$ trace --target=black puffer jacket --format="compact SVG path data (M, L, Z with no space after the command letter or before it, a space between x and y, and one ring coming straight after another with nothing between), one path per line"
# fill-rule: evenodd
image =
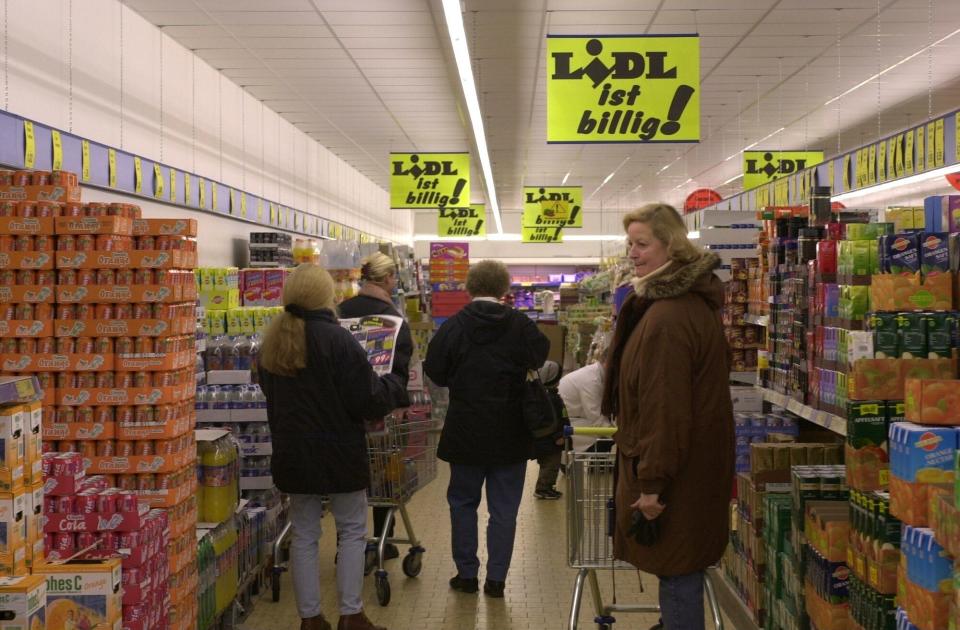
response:
M520 402L526 370L540 368L549 353L549 341L527 316L505 305L487 301L473 301L442 325L429 345L423 370L435 384L449 388L450 402L438 449L438 456L449 463L472 465L502 465L519 463L529 459L531 452L531 439L523 421Z
M363 295L358 295L341 303L338 308L342 318L356 318L371 315L388 315L398 317L402 317L394 306L374 297ZM392 373L402 380L405 387L409 378L409 369L414 347L409 325L404 319L399 331L394 353ZM405 390L403 400L398 400L398 407L409 406Z
M351 492L368 488L370 480L364 420L381 417L397 406L396 399L405 398L404 387L393 373L378 377L369 364L365 352L349 332L339 325L333 312L321 311L323 318L306 320L307 367L291 378L273 374L260 367L260 383L266 397L273 448L271 466L274 482L283 493L322 494Z

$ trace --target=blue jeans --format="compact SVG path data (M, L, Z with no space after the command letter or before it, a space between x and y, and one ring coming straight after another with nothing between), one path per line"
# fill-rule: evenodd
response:
M478 524L477 511L481 498L484 483L486 483L487 505L490 516L487 527L487 544L488 558L486 580L505 581L513 552L517 514L522 496L527 462L518 464L497 466L450 465L451 472L447 495L451 516L451 529L453 558L460 577L470 579L478 576L480 562L477 556L478 542Z
M664 630L704 630L704 583L705 573L701 571L681 576L659 577L659 602L661 610L661 622Z

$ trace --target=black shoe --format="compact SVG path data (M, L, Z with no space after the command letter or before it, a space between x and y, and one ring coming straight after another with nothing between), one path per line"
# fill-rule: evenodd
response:
M503 598L504 596L505 582L486 579L484 585L484 594L493 598Z
M536 490L534 495L537 499L544 500L557 500L562 497L562 493L551 488L544 490Z
M662 621L660 621L649 629L650 630L663 630L663 626Z
M478 592L479 588L478 578L461 578L459 574L450 579L449 584L452 589L461 592L470 594Z
M384 551L384 561L394 559L399 557L399 551L397 546L393 544L386 544Z

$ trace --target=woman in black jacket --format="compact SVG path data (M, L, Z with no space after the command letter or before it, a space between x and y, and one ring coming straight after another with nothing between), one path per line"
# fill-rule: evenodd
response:
M313 264L302 264L287 279L283 291L284 313L277 317L265 333L259 364L261 386L266 396L268 416L273 441L272 474L278 489L291 495L292 538L291 542L292 572L295 596L302 621L301 630L331 630L320 609L318 546L323 511L321 495L329 497L338 533L337 583L340 596L340 617L337 630L383 630L369 621L363 613L361 599L366 538L367 489L370 479L364 421L382 416L395 407L397 399L404 395L404 386L392 373L378 377L369 364L365 353L350 333L339 325L334 312L334 284L328 272Z
M397 283L397 266L391 258L379 251L362 260L361 277L363 284L358 295L343 302L338 306L341 318L354 318L372 315L381 315L400 316L392 301L391 295ZM405 387L409 377L409 369L413 348L413 341L408 324L404 321L400 328L394 353L392 372L399 378ZM380 538L390 508L386 507L373 507L374 537ZM395 544L389 543L384 548L384 560L398 557L399 552ZM403 400L398 400L397 407L404 407L410 404L405 394ZM387 535L390 539L394 534L394 522L391 522Z
M526 315L498 302L509 290L510 277L506 267L498 261L484 260L470 269L465 287L474 300L439 328L428 348L423 370L437 385L449 387L450 401L438 448L438 457L450 463L450 481L447 493L451 516L453 554L458 573L449 582L454 591L477 593L479 564L478 556L477 509L485 483L490 516L487 529L488 562L484 593L492 597L502 597L513 549L517 514L522 494L527 461L532 451L531 439L522 417L521 398L527 370L541 367L549 351L549 341Z

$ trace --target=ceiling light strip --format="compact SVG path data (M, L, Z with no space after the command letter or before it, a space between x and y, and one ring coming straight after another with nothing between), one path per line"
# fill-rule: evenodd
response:
M953 173L960 172L960 165L955 164L930 171L868 187L832 196L831 200L843 202L892 189L932 180ZM949 185L944 181L944 187Z
M473 75L459 0L443 0L442 4L447 27L472 128L474 140L484 179L488 205L493 214L498 234L503 234L503 227L485 135L482 117Z

